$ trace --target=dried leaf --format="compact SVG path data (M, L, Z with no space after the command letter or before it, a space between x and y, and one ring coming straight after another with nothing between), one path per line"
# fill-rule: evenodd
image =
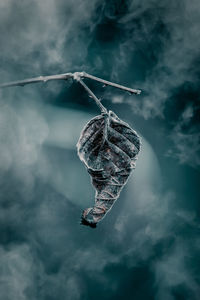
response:
M84 210L82 216L82 224L96 227L96 225L106 214L112 207L114 203L119 196L122 189L126 183L131 171L135 168L135 164L140 148L140 139L137 133L126 123L121 120L111 111L108 113L103 113L88 122L82 132L77 145L79 158L83 161L92 179L92 183L96 191L94 206Z

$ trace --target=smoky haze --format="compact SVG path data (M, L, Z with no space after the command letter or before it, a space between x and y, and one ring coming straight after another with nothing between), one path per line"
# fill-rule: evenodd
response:
M103 104L132 126L142 137L142 150L135 170L112 210L95 230L79 225L82 209L93 205L94 193L89 176L76 154L76 144L83 126L93 117L100 112L78 84L70 82L52 82L0 90L0 138L1 142L0 161L0 300L32 300L91 299L154 299L159 300L198 299L200 293L199 282L199 191L198 187L200 159L199 152L199 55L200 5L197 0L187 1L127 1L67 0L23 1L5 0L0 2L0 79L4 82L42 75L49 75L82 70L97 76L135 88L143 89L141 96L131 96L108 87L104 89L96 83L86 81L96 94L103 97Z

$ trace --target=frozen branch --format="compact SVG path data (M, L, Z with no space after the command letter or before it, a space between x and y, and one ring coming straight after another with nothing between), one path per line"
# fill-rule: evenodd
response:
M83 76L80 77L82 77L91 79L102 83L106 86L109 85L116 88L127 91L128 92L132 94L140 94L141 92L141 90L129 88L122 85L117 84L100 78L94 76L86 73L84 72L82 72Z
M101 83L105 86L109 85L110 86L129 92L131 94L139 94L142 92L139 90L130 88L102 79L86 73L84 72L76 72L74 73L68 73L56 75L46 76L41 76L33 78L31 78L19 81L15 81L7 83L2 84L1 83L0 88L3 88L15 86L22 86L33 83L46 82L56 80L67 80L70 78L80 83L92 98L93 98L100 109L102 113L107 113L107 109L103 106L101 102L83 81L82 79L87 78Z
M78 80L80 84L81 84L88 93L90 96L91 97L94 99L97 105L100 109L102 113L107 113L107 109L104 107L100 101L95 95L82 80L80 77Z
M79 78L86 78L100 82L104 84L105 86L108 85L112 86L119 89L124 90L130 93L135 94L140 94L141 92L141 90L134 89L130 88L102 79L86 73L84 72L77 72L73 73L68 73L56 75L46 76L41 76L33 78L25 79L26 80L17 81L1 84L0 87L1 88L9 87L14 86L22 86L33 83L44 82L55 80L66 80L70 78L76 80Z
M73 73L67 73L63 74L47 76L38 76L40 77L31 78L19 81L15 81L7 83L2 84L1 83L0 88L4 88L14 86L22 86L33 83L45 82L55 80L66 80L70 78L73 78Z

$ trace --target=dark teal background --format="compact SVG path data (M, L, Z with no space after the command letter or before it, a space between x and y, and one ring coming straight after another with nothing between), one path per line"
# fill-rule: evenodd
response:
M200 258L199 217L199 200L200 136L199 131L200 3L196 0L157 1L153 0L111 1L67 0L23 1L6 0L0 2L0 83L42 75L49 75L82 70L96 76L142 90L141 96L132 96L110 87L104 88L97 83L85 80L95 94L102 98L102 103L131 125L143 137L143 145L136 169L112 210L95 230L79 225L81 211L93 203L94 195L89 176L76 154L76 143L83 127L88 120L99 113L95 104L79 84L71 81L43 83L5 89L0 91L0 244L0 300L68 300L131 299L174 300L199 299L200 292L199 277Z

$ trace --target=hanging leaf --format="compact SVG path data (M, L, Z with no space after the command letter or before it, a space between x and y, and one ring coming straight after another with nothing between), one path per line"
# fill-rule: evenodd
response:
M103 113L88 122L82 132L77 145L79 158L83 161L92 179L92 183L96 191L94 206L84 210L82 216L82 224L96 227L96 225L106 214L112 207L114 203L119 196L122 189L126 183L131 171L135 168L135 164L140 148L140 139L136 132L126 123L121 120L111 111L108 113Z

